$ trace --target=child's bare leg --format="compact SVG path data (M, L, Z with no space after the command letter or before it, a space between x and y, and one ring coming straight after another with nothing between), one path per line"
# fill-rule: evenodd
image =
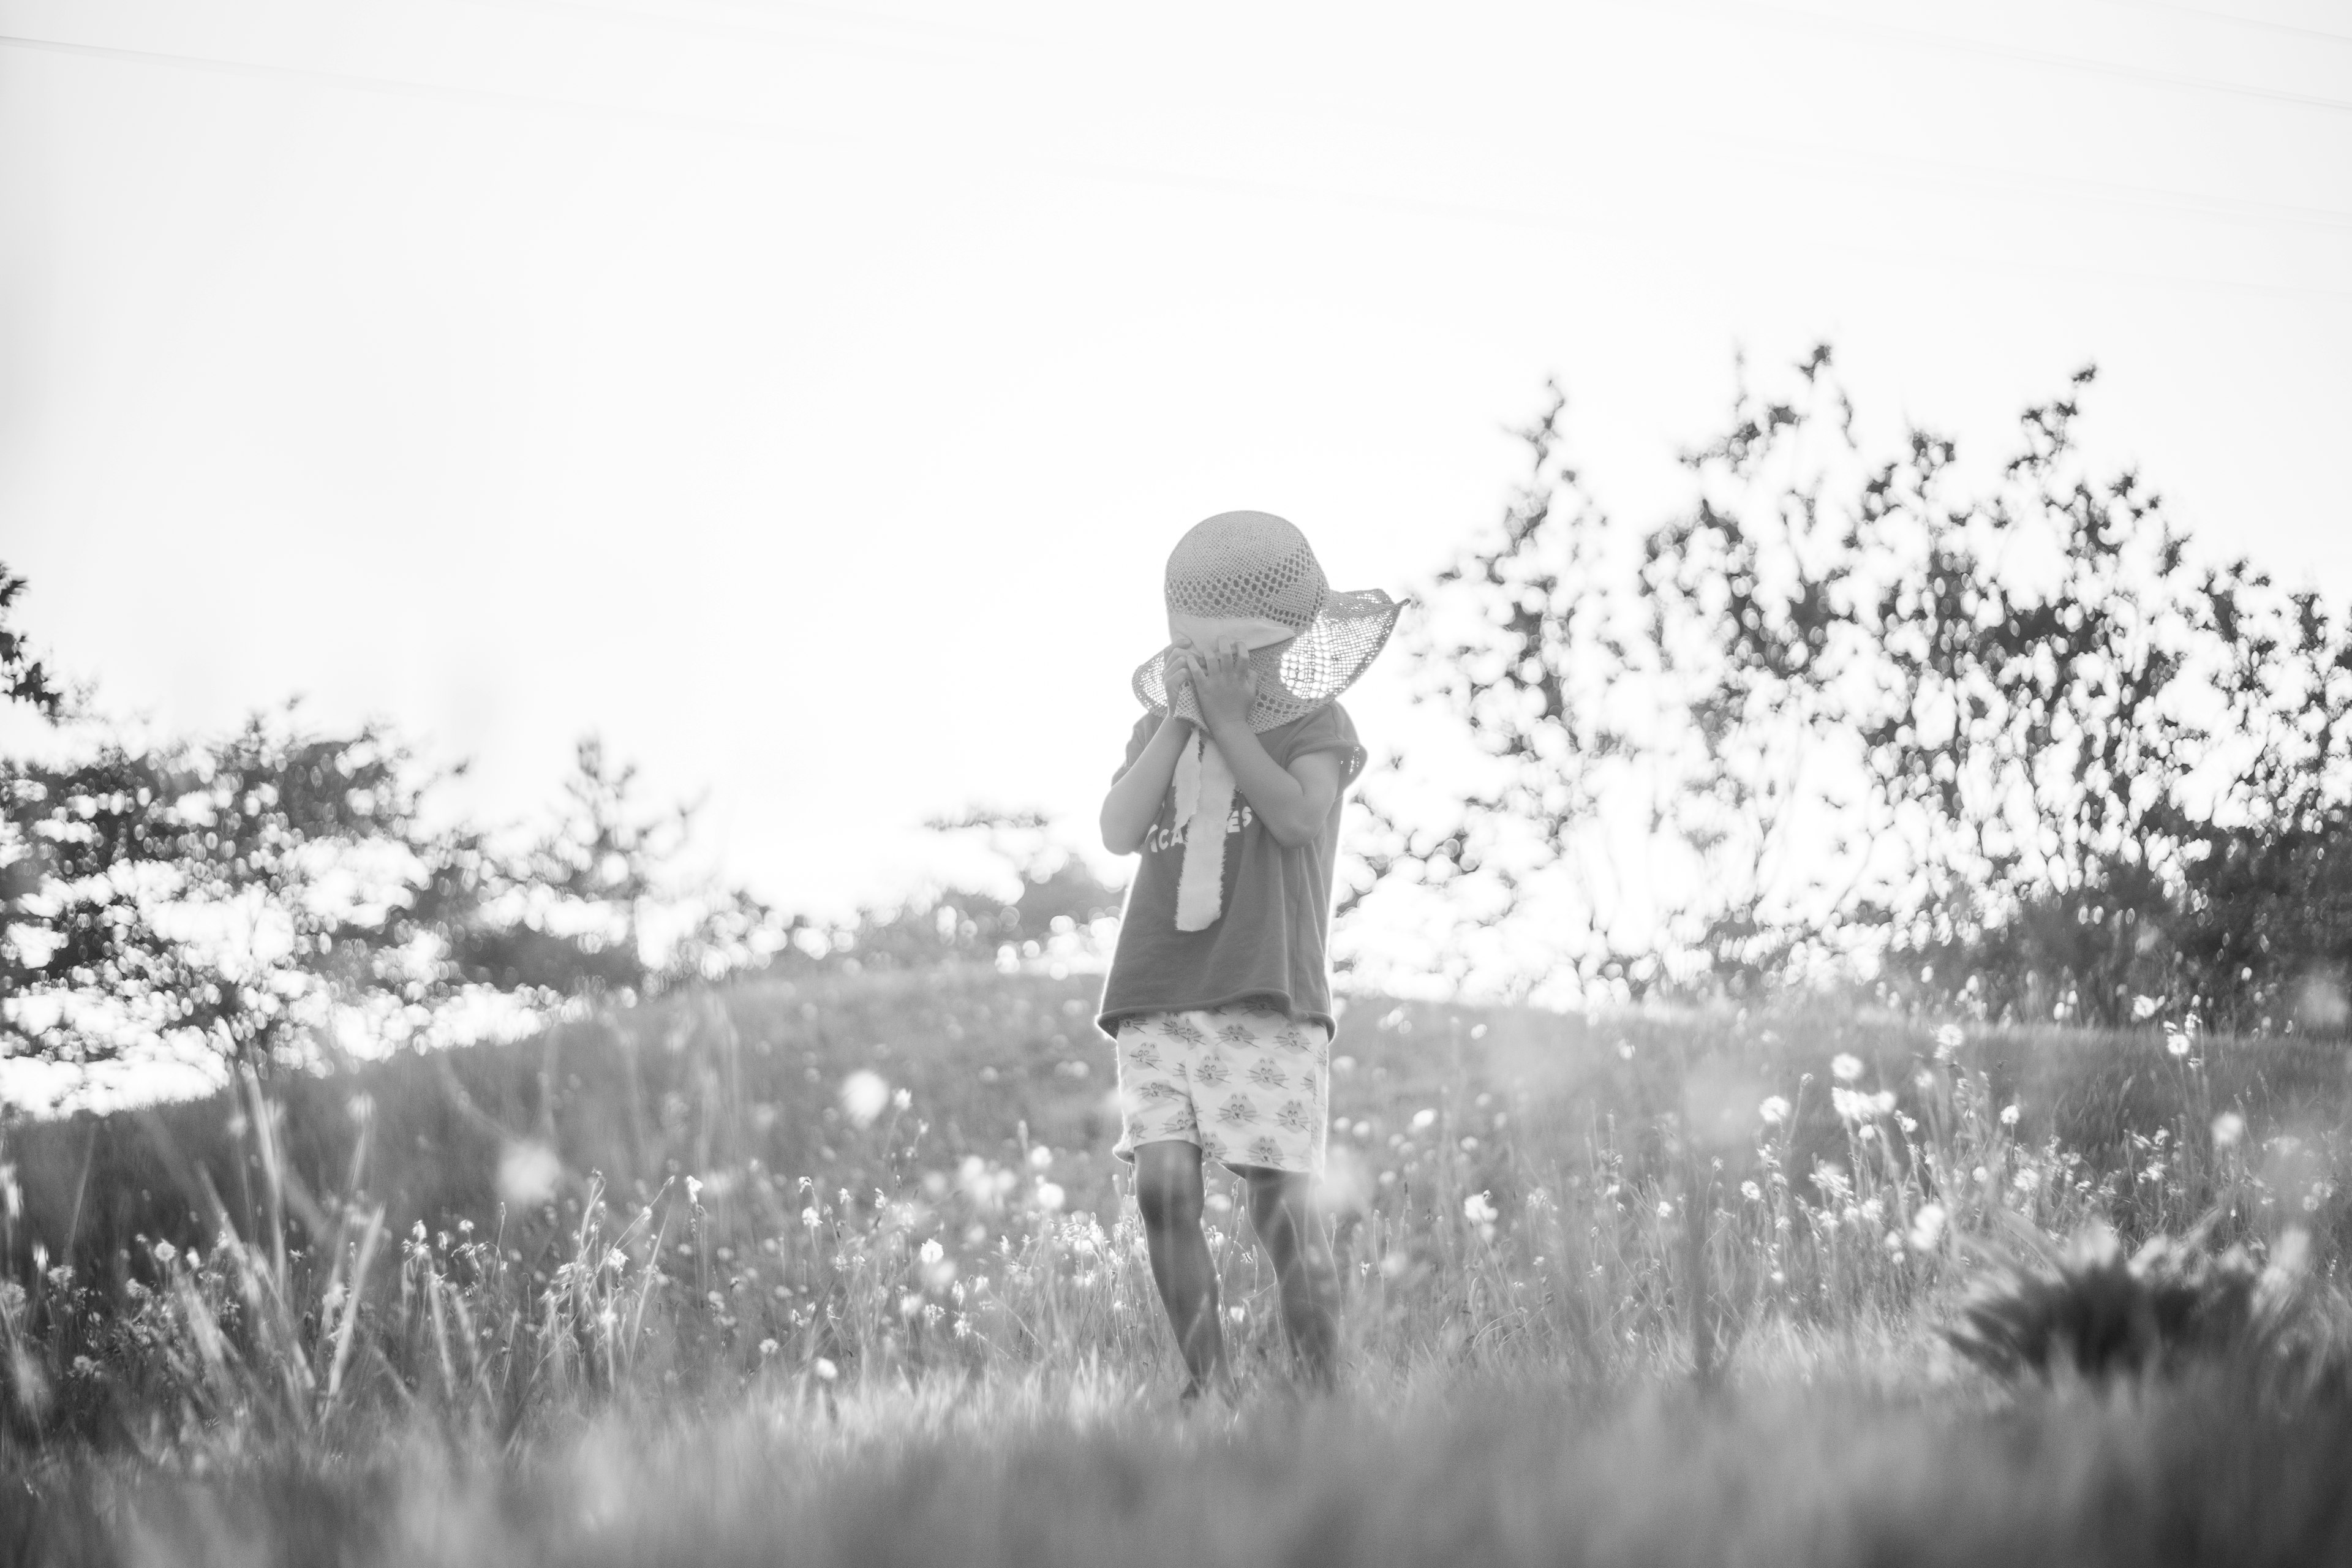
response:
M1314 1206L1312 1175L1262 1169L1248 1173L1249 1207L1254 1229L1276 1265L1285 1331L1314 1384L1328 1388L1336 1381L1339 1279L1328 1236Z
M1135 1188L1154 1279L1189 1373L1188 1396L1212 1387L1223 1388L1227 1380L1227 1364L1218 1313L1218 1279L1201 1225L1204 1194L1199 1147L1191 1143L1172 1141L1146 1143L1135 1147Z

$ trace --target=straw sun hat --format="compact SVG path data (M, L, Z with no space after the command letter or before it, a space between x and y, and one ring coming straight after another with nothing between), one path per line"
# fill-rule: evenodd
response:
M1383 591L1333 592L1303 532L1283 518L1259 511L1233 511L1212 516L1189 530L1170 554L1164 584L1172 644L1136 668L1131 684L1138 700L1155 711L1169 707L1165 671L1168 655L1180 644L1203 649L1226 637L1239 638L1258 678L1250 726L1259 733L1306 716L1331 701L1357 679L1382 648L1402 606ZM1189 684L1178 696L1175 712L1198 725L1201 718Z

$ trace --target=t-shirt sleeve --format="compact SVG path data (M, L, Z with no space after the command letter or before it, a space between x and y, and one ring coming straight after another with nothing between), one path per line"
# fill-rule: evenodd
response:
M1302 721L1285 761L1285 766L1303 756L1323 752L1339 752L1342 767L1340 787L1344 792L1363 773L1368 758L1349 714L1336 702L1331 702Z
M1156 732L1163 716L1160 710L1152 710L1139 719L1130 735L1123 761L1112 776L1113 784L1134 766Z

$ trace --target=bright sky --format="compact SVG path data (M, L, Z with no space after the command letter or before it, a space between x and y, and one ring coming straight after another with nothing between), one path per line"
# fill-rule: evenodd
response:
M1127 673L1162 641L1160 566L1186 525L1227 508L1275 510L1307 530L1338 586L1404 588L1500 506L1521 459L1507 436L1559 374L1594 485L1621 511L1671 505L1675 446L1707 434L1727 399L1733 347L1780 361L1829 336L1868 419L1922 418L1990 451L2022 405L2097 360L2092 445L2143 465L2188 522L2343 599L2352 596L2344 433L2352 427L2352 12L2338 0L1984 0L1973 5L1654 0L1397 7L828 5L750 0L0 0L0 557L32 578L25 621L109 706L205 729L300 691L322 722L380 715L473 770L463 804L498 820L551 797L577 734L597 729L665 795L709 794L712 843L729 870L789 907L832 909L898 891L925 867L921 818L975 800L1044 805L1086 831L1135 712ZM1395 688L1378 669L1351 704L1375 748L1394 730Z

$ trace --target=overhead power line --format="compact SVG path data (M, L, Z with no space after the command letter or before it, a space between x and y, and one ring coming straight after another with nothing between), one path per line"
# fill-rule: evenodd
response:
M882 139L843 131L817 131L738 119L484 88L459 87L321 68L0 34L0 47L245 78L316 83L352 90L472 107L541 111L771 142L834 146L891 145ZM1045 172L1115 184L1255 196L1308 200L1555 232L1581 232L1577 226L1538 210L1244 176L1150 167L1034 152L1020 160ZM2329 227L2352 227L2352 213L2083 180L2051 178L2026 181L1934 160L1878 153L1874 161L1908 167L1935 177L2049 197L2085 195L2225 220L2292 223ZM1929 260L1845 245L1851 254L1899 263L2000 273L2049 275L2314 298L2352 300L2352 289L2126 272L2041 262L1943 257ZM1828 163L1853 170L1862 160L1751 135L1731 139L1782 162Z
M1937 49L2095 74L2160 87L2235 96L2352 114L2352 100L2227 80L2047 50L2007 45L1864 18L1834 15L1758 0L1699 0L1722 12L1751 18L1769 16L1822 31L1844 34L1906 47Z
M2175 0L2106 0L2107 4L2188 16L2256 30L2352 44L2352 34L2179 3Z

